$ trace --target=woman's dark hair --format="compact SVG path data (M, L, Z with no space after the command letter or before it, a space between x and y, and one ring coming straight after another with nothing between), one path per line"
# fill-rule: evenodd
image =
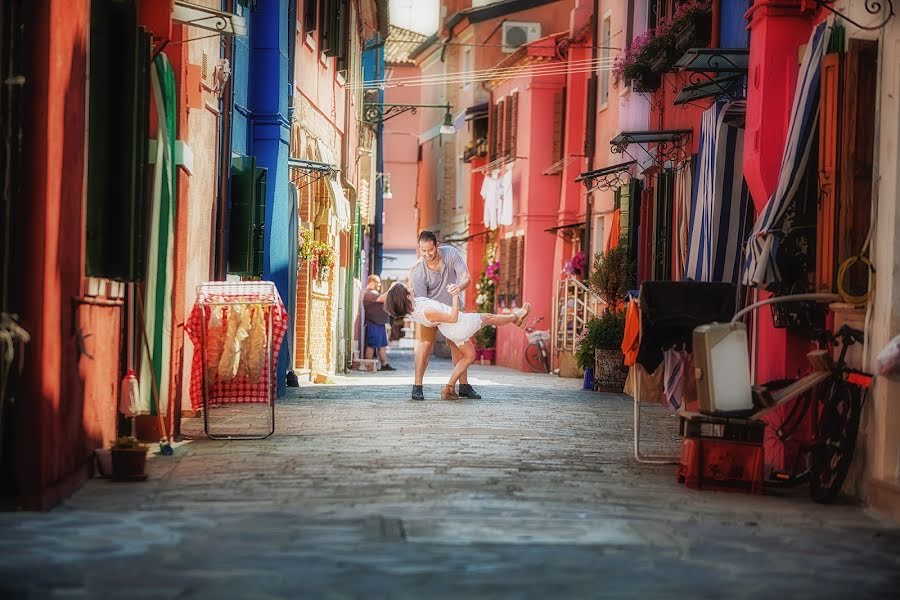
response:
M424 230L419 233L418 239L418 243L425 241L430 241L436 245L437 243L437 238L435 232Z
M412 301L409 296L409 291L403 284L396 284L389 289L386 296L384 304L384 310L389 314L395 317L403 317L412 312Z

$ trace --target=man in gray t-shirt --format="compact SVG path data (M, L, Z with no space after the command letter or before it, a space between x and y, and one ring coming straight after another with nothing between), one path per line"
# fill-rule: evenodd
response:
M411 269L408 284L415 297L427 297L451 306L453 292L465 290L472 282L464 259L456 249L448 246L439 247L435 233L423 230L418 237L418 246L422 256ZM424 376L437 334L437 328L416 325L415 359L415 379L411 399L424 401L423 382ZM468 383L466 372L459 378L459 397L477 399L481 398ZM454 365L461 359L460 350L448 339Z

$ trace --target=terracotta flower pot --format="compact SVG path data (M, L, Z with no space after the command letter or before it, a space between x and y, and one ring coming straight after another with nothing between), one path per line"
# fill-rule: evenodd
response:
M143 481L148 477L145 472L147 452L147 448L138 448L118 449L114 448L111 450L112 462L112 481Z
M623 370L623 363L624 357L620 349L603 349L597 348L595 352L594 383L595 387L598 391L620 393L623 391L627 375L627 372Z

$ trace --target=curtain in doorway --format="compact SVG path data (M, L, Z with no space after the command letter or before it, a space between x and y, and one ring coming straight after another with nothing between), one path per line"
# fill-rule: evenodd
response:
M744 114L745 102L722 102L712 105L702 116L696 182L691 210L686 260L684 272L685 277L698 281L738 283L742 258L742 248L747 236L751 219L749 215L749 192L743 176L742 163L744 130L730 124L730 119Z
M161 408L164 413L168 403L172 332L172 297L174 272L174 234L176 207L175 166L174 162L176 131L176 94L174 73L165 53L160 53L154 61L151 77L154 104L157 116L157 139L150 213L147 272L143 294L143 324L147 340L143 347L139 372L140 384L141 412L154 414ZM154 394L154 381L159 394L158 407Z
M785 229L791 226L784 220L796 196L804 177L815 132L818 126L821 64L830 36L829 24L825 20L812 31L800 69L790 118L790 122L777 187L760 214L751 234L743 267L743 283L765 289L782 280L776 260Z

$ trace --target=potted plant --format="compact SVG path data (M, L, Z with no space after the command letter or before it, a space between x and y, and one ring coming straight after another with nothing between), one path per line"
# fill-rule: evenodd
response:
M624 316L616 312L609 311L600 317L589 320L577 341L575 357L579 366L584 369L587 377L588 370L591 370L595 389L602 391L621 392L625 382L625 373L622 368L623 364L623 355L620 348L624 333Z
M490 326L486 326L477 331L474 336L474 340L476 349L476 358L482 358L493 364L495 359L496 327Z
M624 300L631 288L634 277L633 263L629 260L626 246L620 245L606 252L600 252L595 255L594 266L589 281L589 286L601 299L607 305L607 310L620 311L624 305Z
M575 254L565 263L564 270L567 274L577 280L582 281L584 277L586 268L586 258L584 252L580 251Z
M148 447L138 441L134 436L122 436L111 442L112 481L142 481L148 479L145 470Z

